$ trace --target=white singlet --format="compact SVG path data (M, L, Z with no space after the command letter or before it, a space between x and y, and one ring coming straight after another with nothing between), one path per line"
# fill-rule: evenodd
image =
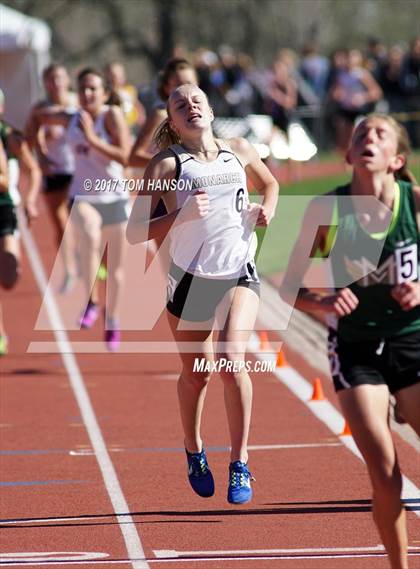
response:
M80 114L76 113L71 120L67 132L67 139L74 152L75 160L75 170L69 193L70 200L76 197L97 203L110 203L124 199L128 199L129 196L122 181L124 177L124 168L122 164L109 158L89 144L82 129L79 125ZM94 126L96 134L106 142L111 143L111 138L105 127L105 117L109 107L105 105L96 119ZM90 188L86 189L86 180L91 181Z
M216 140L220 149L217 158L211 162L202 162L189 155L181 145L174 145L170 147L177 160L179 173L176 190L177 208L182 207L186 200L198 190L203 190L208 194L210 202L210 210L204 218L180 224L171 230L171 255L174 263L185 271L204 278L223 279L238 278L246 273L246 264L254 258L257 242L254 230L254 222L250 218L248 209L249 199L244 168L226 141Z
M67 128L61 125L46 125L42 127L45 133L45 140L47 156L52 162L49 167L49 175L60 174L73 174L75 168L74 164L75 162L73 152L67 140ZM77 110L77 98L75 94L71 99L71 103L63 109L69 113L75 113ZM49 105L53 104L47 101Z

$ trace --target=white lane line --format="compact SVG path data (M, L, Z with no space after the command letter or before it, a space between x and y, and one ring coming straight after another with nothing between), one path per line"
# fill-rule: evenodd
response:
M330 402L326 401L310 401L313 388L309 382L305 379L295 370L288 366L284 366L276 369L273 373L276 378L286 386L310 409L312 413L332 431L350 451L363 461L363 459L354 441L353 437L349 436L340 436L344 425L344 418ZM402 494L404 499L418 501L420 500L420 489L409 479L403 474L403 487ZM249 349L258 359L265 360L270 357L266 354L259 353L259 347L260 343L257 335L253 332L249 344ZM420 511L412 510L416 516L420 517Z
M248 449L253 451L264 450L285 450L307 448L334 447L341 446L341 443L329 442L323 443L308 443L286 444L253 445L248 445ZM155 448L157 449L137 448L115 447L108 447L108 452L113 453L117 452L124 453L141 453L146 452L150 453L169 452L182 452L184 448L163 449ZM76 450L70 450L68 455L75 456L90 456L94 455L94 449L78 449ZM216 449L210 446L206 447L208 451L217 452L230 452L231 448L229 447L218 448Z
M95 454L93 449L88 447L84 448L80 444L80 448L70 449L61 449L43 450L41 449L0 451L0 456L10 456L14 457L23 455L28 457L35 456L47 456L53 454L68 454L71 456L85 456L89 457ZM248 450L278 450L289 449L312 448L341 446L340 442L326 442L322 443L299 443L279 444L257 445L249 445ZM107 447L109 453L119 452L136 453L184 453L184 447L151 448L143 447L125 447L112 445ZM232 447L221 447L207 446L207 450L213 452L230 452ZM3 521L0 518L0 523Z
M248 450L273 450L290 449L311 448L328 447L332 447L341 446L341 444L337 442L338 443L332 442L327 443L308 443L286 444L259 445L248 445Z
M30 264L39 289L47 307L48 315L63 362L68 374L69 380L93 449L110 499L122 534L133 569L148 569L150 565L144 560L145 556L137 529L131 516L119 516L117 512L129 512L129 508L119 483L117 475L109 455L98 423L81 373L72 350L53 295L50 288L37 247L27 226L23 211L18 207L19 225Z
M52 561L87 561L106 558L109 557L109 554L100 552L17 552L19 553L12 552L10 553L0 553L0 560L5 560L10 563L19 561L28 563L34 561L39 562Z
M321 554L340 553L357 553L380 552L385 552L384 546L380 544L376 546L361 547L301 548L288 548L266 549L242 550L215 550L193 551L161 550L154 550L153 552L156 558L176 558L194 556L194 557L227 556L241 555L245 556L256 555L274 555L311 554ZM408 547L409 552L415 552L420 551L420 547Z
M250 556L202 557L164 558L146 559L150 564L157 563L174 563L178 564L182 563L183 567L186 563L223 562L241 561L242 563L252 561L279 561L331 559L358 558L369 558L386 557L386 552L371 552L369 553L348 553L319 555L321 554L293 555L272 555ZM40 566L49 567L52 565L65 565L70 566L84 564L85 568L92 565L128 564L130 560L122 559L117 560L104 560L74 561L70 562L64 561L32 562L0 562L0 567L17 567ZM412 557L420 556L420 553L414 552L410 552L407 556Z

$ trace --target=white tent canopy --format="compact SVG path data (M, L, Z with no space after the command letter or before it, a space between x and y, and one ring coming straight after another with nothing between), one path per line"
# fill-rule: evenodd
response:
M10 8L0 4L0 86L6 97L5 120L18 128L22 128L32 104L42 96L40 81L42 70L49 62L49 52L51 40L51 31L45 22L22 14Z

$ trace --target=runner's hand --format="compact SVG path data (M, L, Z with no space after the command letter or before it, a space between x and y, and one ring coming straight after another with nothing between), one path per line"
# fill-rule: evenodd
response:
M191 196L187 199L178 216L181 223L186 222L204 218L207 214L209 210L210 202L208 194L202 190L198 190L195 194Z
M391 293L392 297L397 301L401 308L405 311L409 311L415 307L420 305L420 282L411 281L409 282L405 282L396 286L392 288Z
M249 203L247 208L248 220L254 220L255 226L262 227L267 227L271 220L273 216L269 211L267 207L261 204L255 203Z
M81 129L84 133L87 140L89 142L97 137L95 130L95 125L91 115L83 109L79 111L80 116L79 121L79 125Z
M321 301L321 306L326 313L331 313L339 317L343 317L349 315L357 308L359 301L353 292L348 288L343 288L335 294L323 297Z

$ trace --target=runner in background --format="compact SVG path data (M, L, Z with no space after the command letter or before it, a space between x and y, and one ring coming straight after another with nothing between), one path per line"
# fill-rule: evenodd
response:
M61 125L46 125L35 135L33 125L28 122L27 129L27 137L32 147L36 148L38 159L43 175L43 193L53 224L56 238L57 250L61 251L64 270L64 278L60 290L63 294L71 289L76 273L75 261L71 233L67 228L68 218L68 193L74 170L74 155L66 139L66 129ZM70 90L70 79L65 67L57 63L51 63L43 72L43 80L47 98L35 105L34 109L52 108L66 111L70 113L75 112L78 106L77 95Z
M77 230L81 256L82 274L88 301L86 309L81 315L80 324L82 328L92 328L99 315L99 293L96 280L100 259L101 244L103 239L107 244L108 275L107 280L107 301L105 331L105 341L109 351L116 351L120 343L119 309L123 282L123 264L126 248L125 229L128 216L128 194L124 186L124 168L127 162L130 145L130 134L121 110L118 106L106 104L112 94L106 88L105 80L100 72L92 68L86 68L79 73L77 80L81 110L76 113L69 113L59 109L49 108L38 109L33 112L31 119L38 128L43 125L61 125L67 129L66 137L75 154L75 171L71 184L69 194L72 209L71 216Z
M137 90L135 86L127 82L125 69L123 64L119 62L111 62L105 66L105 77L109 88L118 95L124 116L131 133L135 136L145 121L145 111L143 105L139 102Z
M21 194L23 198L23 205L28 223L38 215L37 206L37 198L41 183L41 173L22 134L3 120L4 104L4 95L0 89L0 139L1 143L0 152L1 169L0 196L0 286L6 290L12 289L17 283L20 272L20 251L17 227L17 218L15 209L21 202ZM2 306L0 302L0 356L6 354L8 350L8 340L5 329Z
M159 150L153 143L153 136L156 130L162 123L167 118L166 103L173 90L183 84L198 84L197 76L194 67L185 59L174 58L168 61L160 75L158 81L158 91L159 99L156 103L153 111L147 119L136 140L131 150L129 161L129 166L140 168L145 168L151 159Z

